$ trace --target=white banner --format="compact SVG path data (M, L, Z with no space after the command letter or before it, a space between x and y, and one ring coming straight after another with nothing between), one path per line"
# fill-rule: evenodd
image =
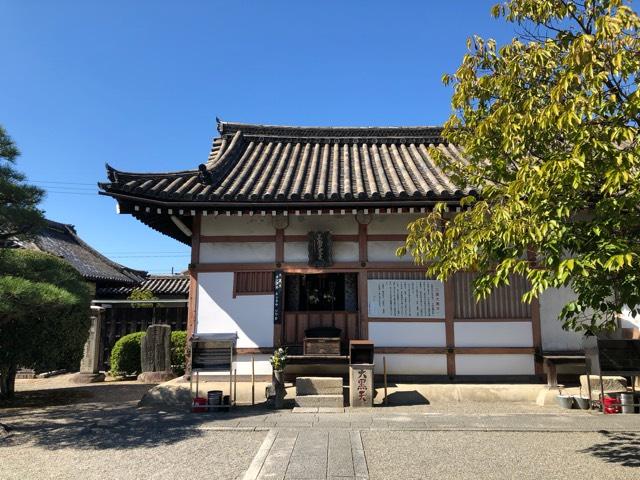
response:
M445 318L444 297L444 284L437 280L368 280L368 316L376 318Z

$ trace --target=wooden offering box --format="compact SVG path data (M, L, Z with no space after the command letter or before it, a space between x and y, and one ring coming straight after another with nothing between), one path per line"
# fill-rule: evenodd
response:
M341 341L340 337L323 337L311 338L305 337L303 341L303 355L331 355L340 356L340 351Z

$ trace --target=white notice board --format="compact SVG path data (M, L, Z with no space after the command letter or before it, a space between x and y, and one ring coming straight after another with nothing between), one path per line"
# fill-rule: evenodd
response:
M378 318L445 318L444 297L444 284L437 280L370 280L368 282L368 316Z

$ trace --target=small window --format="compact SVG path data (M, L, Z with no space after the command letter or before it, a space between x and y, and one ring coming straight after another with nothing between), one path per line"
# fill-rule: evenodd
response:
M234 281L233 296L234 298L239 295L259 295L274 294L274 275L272 271L261 271L259 272L236 272L234 275Z

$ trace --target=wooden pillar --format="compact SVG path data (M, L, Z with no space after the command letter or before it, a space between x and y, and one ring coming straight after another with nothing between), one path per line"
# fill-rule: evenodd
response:
M447 374L450 379L454 378L456 374L455 355L454 321L455 313L455 293L454 276L449 279L445 284L444 292L445 294L445 327L447 354Z
M539 298L534 298L530 305L532 330L533 346L535 350L534 357L534 372L536 377L543 379L544 374L542 341L541 330L540 307ZM534 251L530 249L527 253L528 262L535 263L536 261L536 255Z
M197 267L199 263L200 253L201 214L197 214L193 218L191 244L191 261L189 267L189 277L190 281L189 286L188 308L187 323L187 338L190 338L196 330L197 318L197 304L198 278ZM187 344L185 359L186 367L186 374L190 376L191 353L189 341Z
M359 260L361 267L365 266L368 260L368 244L367 235L368 225L364 223L359 223L358 239L359 245Z
M275 262L278 267L284 262L284 228L276 228L275 233L276 231L275 238Z
M361 269L358 273L358 292L359 314L359 339L368 339L368 300L367 285L368 275L366 269Z

